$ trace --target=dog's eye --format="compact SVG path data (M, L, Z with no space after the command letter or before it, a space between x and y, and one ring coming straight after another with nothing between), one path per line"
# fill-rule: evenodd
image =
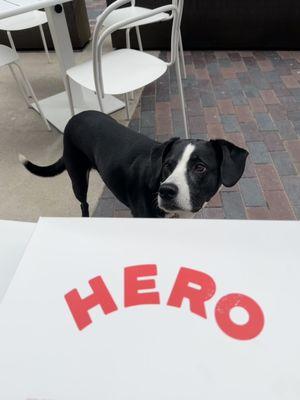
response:
M206 172L207 170L206 166L201 163L197 163L196 165L195 163L194 170L196 172L202 174Z

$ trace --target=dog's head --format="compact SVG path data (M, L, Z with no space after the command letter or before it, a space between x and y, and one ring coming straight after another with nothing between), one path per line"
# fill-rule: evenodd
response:
M160 209L168 213L172 213L182 211L194 213L200 210L206 202L212 198L222 184L227 187L235 185L241 177L244 171L246 159L248 155L247 151L225 140L212 140L208 141L200 140L184 140L177 138L173 138L168 141L156 146L153 150L151 156L152 176L153 182L158 190L158 205Z

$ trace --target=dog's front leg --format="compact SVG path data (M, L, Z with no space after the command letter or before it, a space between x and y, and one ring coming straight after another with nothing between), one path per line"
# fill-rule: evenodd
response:
M165 217L165 213L157 208L158 207L147 206L147 204L139 204L138 206L134 206L130 207L131 213L134 218L163 218Z
M135 211L131 210L131 215L132 213L133 218L161 218L161 217L163 218L164 216L158 216L160 215L144 212Z

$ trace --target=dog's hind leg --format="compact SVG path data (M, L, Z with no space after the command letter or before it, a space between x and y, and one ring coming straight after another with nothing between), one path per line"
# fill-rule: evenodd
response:
M85 171L79 170L81 171L77 171L76 175L73 175L72 179L72 183L73 189L75 196L80 203L81 207L82 217L89 217L89 205L87 201L87 197L89 178L90 169L86 169Z
M84 155L77 153L75 160L72 157L71 162L66 161L66 167L72 182L73 191L75 196L80 203L81 207L82 217L89 217L89 205L87 201L87 197L89 180L89 175L91 168L88 161Z
M81 203L82 218L83 217L89 217L89 205L86 201L85 203Z

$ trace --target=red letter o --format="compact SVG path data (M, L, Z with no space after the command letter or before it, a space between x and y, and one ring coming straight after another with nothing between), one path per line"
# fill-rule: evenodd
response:
M215 317L218 325L223 332L234 339L243 340L249 340L254 338L259 335L263 328L264 324L264 315L259 305L251 298L242 294L230 294L221 298L218 302L215 309ZM242 325L234 323L230 317L230 311L235 307L239 307L244 308L248 312L249 318L248 322Z

